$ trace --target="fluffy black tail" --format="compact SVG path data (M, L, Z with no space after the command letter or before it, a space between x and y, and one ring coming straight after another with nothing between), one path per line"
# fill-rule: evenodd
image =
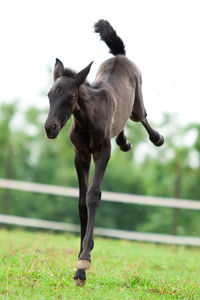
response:
M110 50L110 54L111 53L114 55L120 54L124 55L126 54L125 49L124 43L123 42L119 36L117 36L116 32L113 28L108 21L100 19L94 26L95 32L100 34L100 38L106 43Z

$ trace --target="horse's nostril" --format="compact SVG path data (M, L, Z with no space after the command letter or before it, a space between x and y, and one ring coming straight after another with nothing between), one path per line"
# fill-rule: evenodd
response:
M49 130L49 126L45 125L44 127L46 132L50 131Z
M45 128L46 132L55 131L57 129L57 125L54 123L50 124L52 125L47 124L49 125L45 125Z

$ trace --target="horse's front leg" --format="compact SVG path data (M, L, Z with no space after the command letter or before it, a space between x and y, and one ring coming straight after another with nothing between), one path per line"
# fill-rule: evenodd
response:
M75 165L78 177L79 185L79 205L78 203L80 221L81 229L81 242L79 256L79 258L83 248L83 240L86 232L87 224L87 213L86 198L86 194L88 189L89 181L89 174L91 158L91 154L87 151L81 151L75 150ZM79 279L79 285L80 283L85 281L86 277L85 270L78 269L74 277L75 280Z
M90 253L93 248L94 244L93 239L93 233L95 217L96 213L101 197L101 185L106 168L109 158L110 158L111 146L110 140L103 142L99 148L93 154L93 156L95 167L94 175L93 180L88 190L86 195L87 215L88 216L86 233L83 242L83 249L79 256L78 267L76 274L82 270L89 269L91 261L91 257ZM82 279L76 277L77 283Z

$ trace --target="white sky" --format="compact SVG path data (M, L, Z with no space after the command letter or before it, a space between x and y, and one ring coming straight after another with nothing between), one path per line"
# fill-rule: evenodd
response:
M42 89L50 87L48 80L47 66L53 67L57 56L62 61L66 67L70 67L78 71L94 60L89 80L92 81L99 66L104 60L110 57L107 47L99 39L98 35L93 32L93 24L100 18L108 19L126 45L127 56L137 64L143 74L143 88L144 100L150 120L159 121L163 112L178 113L182 123L199 122L200 78L200 1L190 0L126 0L122 1L114 0L88 1L65 0L47 1L1 0L0 5L0 37L1 41L0 48L0 101L9 101L18 98L22 107L33 105L39 108L48 107L48 101L46 97L41 97L40 93Z

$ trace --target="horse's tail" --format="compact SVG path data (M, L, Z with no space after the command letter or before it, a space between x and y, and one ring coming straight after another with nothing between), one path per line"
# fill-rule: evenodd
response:
M120 54L125 55L126 53L124 44L120 37L116 34L116 32L113 28L108 21L100 19L94 26L95 32L100 34L100 38L106 43L110 50L110 54L111 53L114 55Z

